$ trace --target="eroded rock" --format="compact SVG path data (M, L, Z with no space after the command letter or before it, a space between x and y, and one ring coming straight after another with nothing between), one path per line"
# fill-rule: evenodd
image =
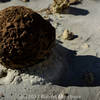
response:
M54 0L54 2L51 6L50 8L51 12L56 13L61 13L63 10L64 9L68 7L69 7L70 3L69 4L69 0Z
M53 3L46 9L40 10L40 12L46 11L47 14L50 14L54 13L52 14L57 13L62 13L64 9L68 8L70 5L71 4L78 3L76 2L81 2L81 0L53 0Z
M28 8L21 6L11 6L13 7L9 7L1 11L0 12L0 62L8 68L19 68L31 65L39 62L42 60L43 60L49 56L51 52L51 50L55 44L55 30L50 23L42 18L39 14Z
M74 32L69 32L69 30L64 30L63 34L62 34L61 38L65 40L73 40L75 37L76 36L72 33Z

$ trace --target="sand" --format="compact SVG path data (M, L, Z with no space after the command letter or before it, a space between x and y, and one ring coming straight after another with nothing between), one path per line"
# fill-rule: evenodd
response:
M82 4L71 5L71 7L63 13L61 14L48 15L49 19L52 24L56 29L57 37L57 52L58 57L62 57L61 61L58 60L58 62L62 62L63 66L63 71L61 71L60 75L55 72L57 76L59 76L58 80L51 82L49 79L49 82L42 80L43 83L40 84L41 79L36 77L34 77L34 81L36 79L40 80L39 82L35 81L31 82L29 80L30 75L25 73L26 79L23 80L21 75L15 75L17 81L14 81L12 77L12 80L10 84L7 80L6 82L7 84L3 83L0 87L0 94L1 100L35 100L37 97L37 100L41 100L41 98L58 100L56 99L63 100L62 98L66 97L66 100L99 100L100 96L100 77L99 79L100 73L100 58L99 60L100 54L100 25L100 1L98 0L83 0ZM26 3L19 0L13 0L9 2L0 2L0 10L9 6L16 5L22 5L30 8L37 11L41 9L42 8L46 8L53 1L49 0L29 0L31 1ZM77 36L77 38L73 40L64 40L60 38L60 35L65 31L63 30L67 29L72 32ZM47 16L43 13L41 13L42 16ZM68 65L65 63L68 62ZM17 71L16 74L18 74Z

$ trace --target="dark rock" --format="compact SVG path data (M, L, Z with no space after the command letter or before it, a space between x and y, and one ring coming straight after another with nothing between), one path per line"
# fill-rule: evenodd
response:
M0 12L0 62L6 66L6 67L11 68L18 68L30 65L35 64L49 56L51 52L51 48L55 45L55 30L50 23L42 18L39 14L28 8L21 6L11 6L13 7L9 7L1 11Z

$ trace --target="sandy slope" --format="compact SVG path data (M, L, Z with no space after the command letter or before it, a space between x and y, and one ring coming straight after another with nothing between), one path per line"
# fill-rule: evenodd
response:
M82 4L76 5L71 5L70 9L64 13L59 16L59 15L49 16L53 21L54 22L50 22L55 26L56 24L57 33L59 36L62 32L63 34L64 29L68 29L78 36L79 37L74 40L70 41L65 40L65 41L58 38L58 40L64 42L60 44L64 46L65 47L58 45L60 55L63 55L66 59L64 59L64 63L66 60L69 56L69 65L70 65L68 70L65 69L65 71L62 76L60 80L52 85L48 84L44 85L37 85L31 86L30 83L26 82L15 85L2 85L0 86L1 100L5 99L6 100L16 100L17 97L17 100L29 100L33 100L34 96L38 95L40 97L36 97L39 99L42 94L43 97L52 98L57 98L57 95L62 94L58 97L62 97L63 94L68 95L67 99L70 100L99 100L100 96L100 77L99 79L100 73L100 58L99 60L100 54L100 1L98 0L83 0ZM32 0L28 3L24 3L19 0L12 0L12 1L4 3L0 3L0 9L2 9L9 6L16 5L23 5L31 8L35 10L39 10L41 8L45 8L53 1L49 0ZM93 76L92 82L88 84L84 77L87 73L92 73L92 78ZM76 55L72 55L75 54L74 50L75 52L76 50ZM2 95L3 92L4 98Z

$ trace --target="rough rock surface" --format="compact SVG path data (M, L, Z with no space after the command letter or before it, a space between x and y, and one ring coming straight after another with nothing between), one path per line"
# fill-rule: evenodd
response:
M51 14L54 13L52 14L57 13L61 13L64 9L68 8L71 4L77 3L83 1L81 0L53 0L53 2L47 9L43 9L38 12L42 12L46 11L47 14Z
M25 66L26 66L37 63L42 60L49 56L51 52L51 48L54 46L55 42L55 30L49 22L43 19L40 15L28 8L21 6L11 6L13 7L9 7L1 11L0 12L0 62L10 68L19 68Z
M67 8L67 6L68 8L70 4L69 0L54 0L54 2L51 6L50 8L51 12L56 13L61 13L63 9Z

